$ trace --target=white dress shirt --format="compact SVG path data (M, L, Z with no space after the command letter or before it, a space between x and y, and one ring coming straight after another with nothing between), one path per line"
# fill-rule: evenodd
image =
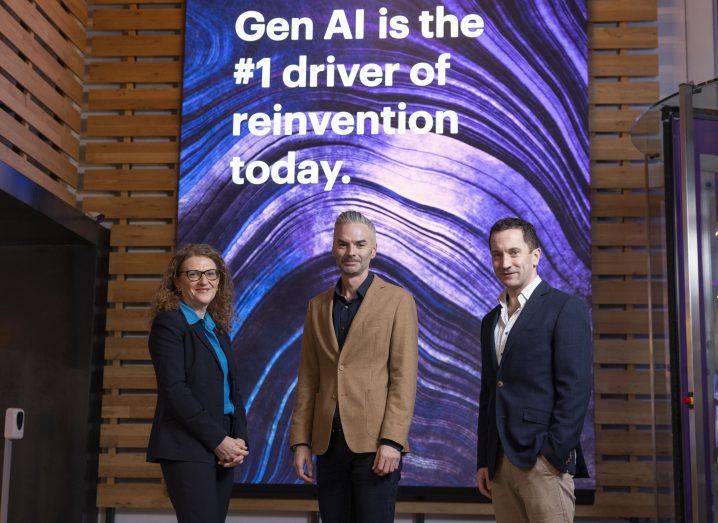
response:
M521 292L518 297L519 307L513 314L509 315L508 308L508 294L505 288L499 296L498 300L501 307L501 312L494 331L496 355L498 363L500 364L509 334L531 295L541 282L541 278L537 275Z

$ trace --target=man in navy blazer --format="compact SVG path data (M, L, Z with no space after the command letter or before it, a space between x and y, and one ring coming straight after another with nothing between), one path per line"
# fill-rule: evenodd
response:
M589 320L583 304L576 298L551 287L538 276L537 269L541 254L535 229L529 222L516 218L506 218L494 223L489 236L493 270L505 288L499 297L499 305L484 317L481 328L482 371L480 400L476 483L481 493L492 500L497 521L510 523L524 521L573 522L575 507L573 476L588 477L580 445L580 436L591 392L591 334Z

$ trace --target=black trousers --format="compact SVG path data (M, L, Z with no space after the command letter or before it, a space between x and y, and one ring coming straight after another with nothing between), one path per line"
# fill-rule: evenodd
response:
M178 523L224 523L226 518L234 480L234 469L221 467L215 463L205 463L181 461L161 460L160 465L170 499L178 519ZM231 416L225 416L225 429L231 435Z
M322 523L393 523L398 484L401 476L401 461L398 470L385 476L378 476L371 470L376 453L354 453L348 447L342 432L333 432L327 452L317 457L317 480L318 500Z

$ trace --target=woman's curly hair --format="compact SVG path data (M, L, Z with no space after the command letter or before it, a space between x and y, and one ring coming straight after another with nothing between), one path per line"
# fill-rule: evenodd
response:
M207 257L213 261L220 273L219 284L217 293L207 309L220 330L226 333L231 331L235 317L233 302L233 286L226 265L219 252L208 244L188 244L176 252L170 261L157 291L152 299L151 316L152 321L161 311L172 310L178 310L181 297L181 291L176 280L180 277L179 271L185 260L191 257L198 256Z

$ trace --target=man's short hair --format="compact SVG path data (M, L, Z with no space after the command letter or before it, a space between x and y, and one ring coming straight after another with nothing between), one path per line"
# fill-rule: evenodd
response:
M489 247L492 234L512 229L517 229L522 231L524 241L526 242L530 249L532 251L540 247L539 242L534 226L531 223L516 217L509 217L498 220L491 228L489 236Z
M374 224L365 216L358 211L349 210L341 213L337 218L335 222L335 228L341 225L348 224L362 224L368 227L372 235L376 240L376 230Z

